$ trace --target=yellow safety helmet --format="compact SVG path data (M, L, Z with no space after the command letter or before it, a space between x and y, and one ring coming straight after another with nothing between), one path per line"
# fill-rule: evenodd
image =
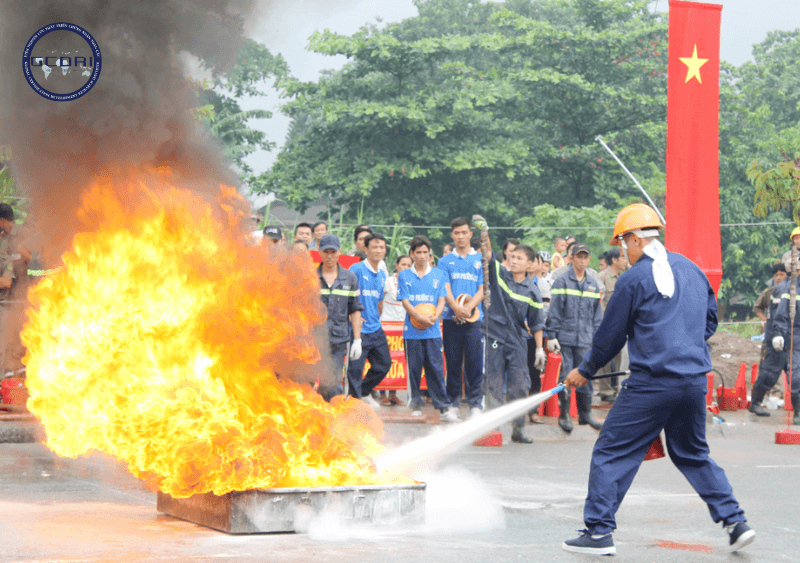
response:
M790 236L790 241L793 242L793 238L798 235L800 235L800 227L796 227L792 232Z
M618 213L614 227L614 235L609 244L613 246L620 246L619 236L627 232L638 229L655 228L663 228L663 224L657 213L648 205L641 203L635 203L624 208ZM800 234L800 227L798 231Z

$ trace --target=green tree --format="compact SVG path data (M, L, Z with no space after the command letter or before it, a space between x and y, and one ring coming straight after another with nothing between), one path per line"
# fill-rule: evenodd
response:
M206 81L197 84L199 106L195 111L196 117L208 125L210 132L224 148L224 153L238 168L242 180L254 193L263 192L261 181L244 159L256 150L270 150L275 147L275 142L268 139L265 132L251 128L247 123L252 119L270 119L273 114L267 110L257 109L243 111L238 103L242 97L263 95L262 86L270 78L274 83L289 76L288 66L280 54L273 56L265 46L249 38L245 43L235 66L223 74L211 65L205 67L213 73L210 83Z
M799 119L800 93L796 88L800 81L800 72L795 63L800 54L800 31L770 33L766 39L753 47L754 62L748 62L737 68L723 64L721 70L720 99L720 211L722 224L754 223L754 215L768 223L791 221L792 211L782 199L785 193L774 199L769 196L769 185L779 190L784 186L772 183L777 173L793 166L783 161L782 151L791 154L800 150ZM791 225L766 225L757 227L734 226L721 228L724 276L719 298L723 305L734 299L751 305L769 277L769 266L777 261L788 246ZM752 183L756 184L755 199Z
M324 32L312 35L310 49L318 53L346 56L352 60L342 70L323 74L317 82L304 83L288 78L279 82L288 101L282 110L293 119L290 135L272 170L264 175L263 190L276 192L287 203L301 211L320 196L331 195L335 208L351 219L363 201L371 222L426 224L447 224L452 217L480 211L491 224L507 225L545 202L562 207L604 203L613 206L636 190L616 166L609 166L594 137L602 134L645 181L654 175L663 182L666 51L666 20L647 11L647 3L624 0L544 0L534 3L513 0L504 4L466 0L418 0L419 16L381 29L368 25L350 37Z
M9 167L11 160L11 148L7 145L0 145L0 203L5 203L10 205L14 210L17 219L21 224L27 216L27 201L21 197L17 189Z

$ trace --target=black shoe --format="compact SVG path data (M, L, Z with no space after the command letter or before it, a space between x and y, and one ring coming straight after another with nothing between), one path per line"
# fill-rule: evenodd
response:
M800 394L795 395L790 395L791 399L791 403L793 408L793 425L800 425Z
M755 537L755 532L744 522L739 522L734 525L725 528L729 535L730 552L737 551L745 547L754 541Z
M759 403L751 403L750 408L749 406L748 411L758 416L767 417L771 416L769 411L764 406Z
M596 430L600 430L602 427L602 423L593 418L591 414L592 408L592 397L589 395L578 393L576 396L576 401L578 409L578 421L579 425L589 425Z
M521 431L512 433L511 440L512 442L525 444L529 444L533 443L533 439L527 436Z
M616 400L614 395L602 395L600 398L601 402L612 403Z
M613 540L612 534L608 533L599 538L594 539L587 529L578 531L582 534L578 538L566 541L562 544L562 548L567 551L579 553L584 553L598 555L614 555L616 551Z

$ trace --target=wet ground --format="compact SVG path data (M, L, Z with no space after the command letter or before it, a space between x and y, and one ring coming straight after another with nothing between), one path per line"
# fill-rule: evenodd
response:
M553 424L526 428L536 440L533 445L508 444L510 428L504 427L506 443L498 448L468 446L456 453L425 479L428 484L426 521L425 525L377 529L350 527L341 522L317 519L304 534L231 536L157 513L155 496L116 462L101 456L71 460L58 458L40 443L0 443L0 560L29 562L206 561L334 562L371 561L457 562L534 561L590 561L596 558L562 552L561 543L583 527L581 516L595 431L581 426L568 438ZM618 561L727 561L800 562L800 446L775 445L773 432L786 426L783 410L759 421L744 411L724 413L726 424L708 426L712 457L724 468L758 538L743 553L731 555L723 551L726 540L720 526L712 523L704 504L667 458L644 463L618 514L618 530L615 536ZM433 430L439 425L389 422L386 427L388 443L400 443Z

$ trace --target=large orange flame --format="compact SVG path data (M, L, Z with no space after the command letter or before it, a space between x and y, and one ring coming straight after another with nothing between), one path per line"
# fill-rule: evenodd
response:
M305 369L312 374L321 358L313 336L325 319L314 268L307 255L249 245L237 224L245 215L234 189L222 187L215 205L200 200L195 193L169 185L169 171L149 172L119 188L119 182L99 181L86 194L79 216L93 230L76 235L60 271L43 279L29 294L32 306L21 338L29 350L26 356L29 408L45 425L48 447L61 456L74 457L99 449L125 462L132 473L177 498L210 491L217 494L252 488L368 484L378 480L371 457L379 453L380 420L360 401L336 399L328 405L307 385L288 377Z

